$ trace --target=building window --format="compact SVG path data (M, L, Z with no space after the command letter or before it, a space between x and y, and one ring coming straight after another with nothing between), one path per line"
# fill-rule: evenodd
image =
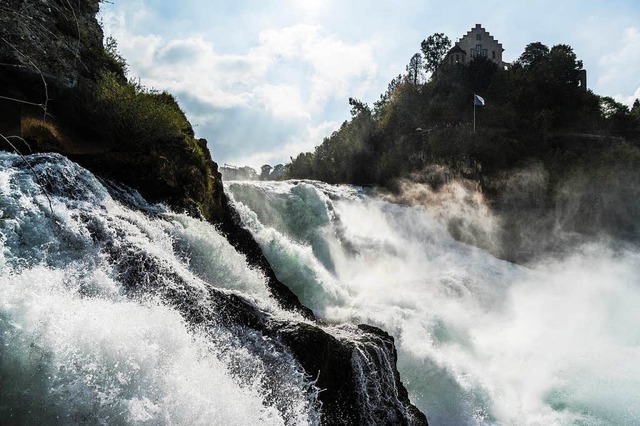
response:
M496 55L495 51L492 51L492 59L496 60L494 59L496 59Z
M481 41L481 34L476 34L476 40Z
M488 55L487 49L483 49L482 51L482 55L483 57L487 57Z

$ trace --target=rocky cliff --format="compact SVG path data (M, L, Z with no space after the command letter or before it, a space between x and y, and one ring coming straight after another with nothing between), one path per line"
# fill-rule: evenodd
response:
M220 221L223 213L223 196L220 176L203 140L195 139L193 129L171 95L149 92L126 81L124 60L112 49L103 48L103 32L95 17L100 4L97 0L65 1L11 0L0 5L0 66L0 110L3 114L0 132L6 136L22 136L26 143L16 142L23 151L55 151L68 156L99 175L121 182L137 189L152 201L162 201L179 210L199 211L207 220ZM156 121L142 115L144 109L158 113ZM158 128L163 132L147 136Z

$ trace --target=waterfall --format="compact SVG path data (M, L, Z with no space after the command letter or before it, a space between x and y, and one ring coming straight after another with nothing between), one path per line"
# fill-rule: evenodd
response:
M246 262L212 226L188 216L171 212L161 206L150 206L134 193L128 194L128 204L136 204L138 209L129 208L112 198L104 185L88 172L58 155L40 155L27 157L39 180L17 155L0 154L0 350L0 424L317 424L319 416L316 388L289 351L254 330L218 318L220 297L235 295L256 306L256 310L284 321L295 315L280 310L270 297L261 272L248 268ZM51 199L53 210L49 206L44 190Z
M210 425L425 424L424 416L410 405L396 369L396 353L392 338L379 329L363 325L319 323L301 313L283 308L262 268L250 267L246 258L211 224L145 201L138 193L112 182L102 181L61 155L41 154L24 157L0 152L0 424L151 424Z
M336 186L314 181L264 182L226 182L226 188L243 220L261 246L279 279L292 289L316 315L329 323L366 323L379 327L394 336L398 352L398 367L413 403L426 414L431 425L489 425L493 424L552 425L628 425L640 423L640 278L640 254L637 248L609 242L586 244L570 255L524 267L497 259L484 251L453 240L447 229L423 208L391 204L370 195L365 189L351 186ZM354 363L358 372L376 353L363 353ZM382 380L368 386L387 386Z

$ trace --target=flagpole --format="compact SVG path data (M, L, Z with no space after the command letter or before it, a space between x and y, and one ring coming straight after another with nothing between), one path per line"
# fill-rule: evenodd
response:
M476 131L476 103L475 96L474 94L473 103L473 108L474 120L474 124L473 128L474 134Z

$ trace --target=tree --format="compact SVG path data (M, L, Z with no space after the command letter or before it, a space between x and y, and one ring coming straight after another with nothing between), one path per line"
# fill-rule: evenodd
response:
M261 165L261 169L260 180L268 180L269 178L270 173L273 167L267 164L266 164L262 166Z
M549 53L549 48L541 42L535 42L527 45L524 51L518 59L519 63L526 67L531 66L535 66L542 62L546 58Z
M610 133L627 136L631 136L635 132L639 130L637 119L628 106L616 101L610 97L600 97L601 114L606 118Z
M257 172L252 168L248 166L244 166L239 168L239 173L242 177L242 179L249 180L256 180L258 177Z
M426 38L428 39L422 41L421 45L421 49L424 56L424 67L427 72L434 72L439 66L451 47L451 40L443 33L436 33Z
M616 101L610 97L606 96L600 98L600 104L602 113L605 118L611 118L615 116L626 115L629 113L628 107Z
M270 174L270 178L273 180L278 180L283 179L286 173L286 167L282 164L277 164L273 169Z
M380 95L380 99L374 103L374 107L373 114L375 119L379 119L382 115L388 102L391 100L399 86L402 84L403 78L401 74L392 79L388 85L386 92Z
M370 110L367 104L363 102L358 99L350 97L348 101L352 108L351 108L350 112L353 118L357 116L361 113L369 113L370 115Z
M581 79L580 71L583 67L583 62L578 59L571 46L564 44L560 44L552 47L549 53L548 57L550 68L554 78L559 82L577 87Z
M128 65L125 59L118 50L117 40L112 36L108 36L104 42L104 48L105 60L104 64L107 71L114 73L118 78L121 83L127 83Z
M636 118L635 119L637 123L638 130L640 133L640 100L636 98L631 109L631 115Z
M287 174L287 178L315 178L314 167L314 154L310 152L301 153L295 158L290 157L291 162L288 166Z
M498 66L491 60L485 57L477 56L470 61L468 67L464 71L465 76L464 81L472 91L482 93L487 91L490 84L491 84L493 77L498 72Z
M412 56L409 63L406 67L408 81L413 85L417 85L422 82L423 78L423 56L419 53L417 53Z

